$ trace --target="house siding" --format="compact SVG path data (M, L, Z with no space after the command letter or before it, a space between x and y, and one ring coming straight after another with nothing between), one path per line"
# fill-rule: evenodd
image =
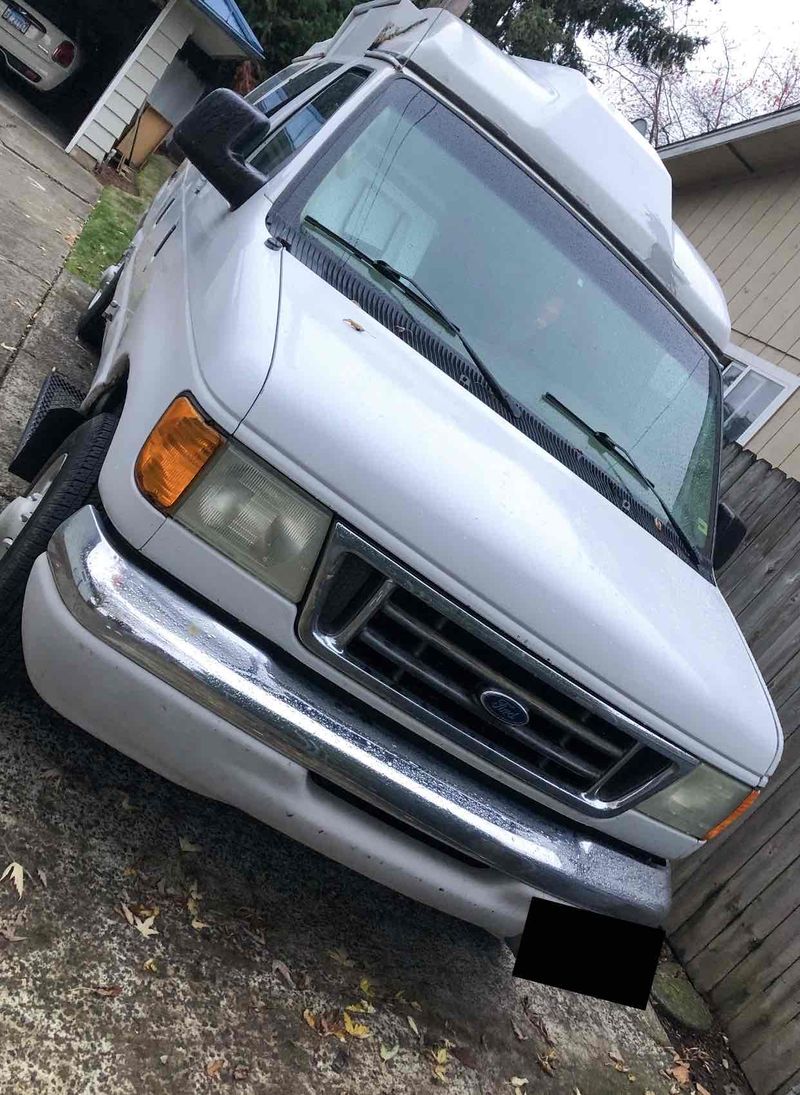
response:
M715 273L728 301L732 324L732 341L738 346L794 374L800 376L800 173L794 168L785 172L734 180L678 191L674 197L673 217ZM800 388L747 443L747 448L793 477L800 477Z

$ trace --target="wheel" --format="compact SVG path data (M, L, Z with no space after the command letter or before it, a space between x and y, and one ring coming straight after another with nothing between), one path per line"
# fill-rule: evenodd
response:
M36 559L46 548L52 535L62 522L92 499L103 463L116 427L118 415L108 413L98 415L84 423L65 440L26 492L0 510L0 678L22 667L21 620L24 595L29 574Z
M98 289L78 321L76 328L76 333L81 340L99 351L102 345L106 322L104 314L113 299L122 269L120 265L115 267L109 267L102 275Z

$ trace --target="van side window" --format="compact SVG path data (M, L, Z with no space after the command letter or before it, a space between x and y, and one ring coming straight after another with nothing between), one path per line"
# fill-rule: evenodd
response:
M363 83L373 71L366 68L353 68L344 73L321 91L287 120L275 133L270 135L265 143L252 159L252 165L265 176L270 177L316 134L325 123Z
M325 79L342 66L332 62L327 62L306 68L279 86L268 89L266 93L252 100L254 106L268 116L272 115L288 102L297 97L314 85Z
M245 96L246 102L255 105L271 91L288 80L290 76L308 67L308 61L294 61L258 85Z

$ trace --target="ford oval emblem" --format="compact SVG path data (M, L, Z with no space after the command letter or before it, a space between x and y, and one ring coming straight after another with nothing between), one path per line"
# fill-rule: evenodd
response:
M482 691L479 696L480 703L488 713L498 720L508 725L517 727L526 725L529 720L529 711L526 705L514 697L493 688L489 688Z

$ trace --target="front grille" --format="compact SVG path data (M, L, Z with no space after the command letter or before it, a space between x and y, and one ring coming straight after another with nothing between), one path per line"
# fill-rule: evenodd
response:
M505 774L589 812L608 815L627 808L686 771L695 762L689 757L510 641L342 525L335 527L300 621L301 639L311 648L434 731L441 743L455 747L464 758L479 761L483 772Z

